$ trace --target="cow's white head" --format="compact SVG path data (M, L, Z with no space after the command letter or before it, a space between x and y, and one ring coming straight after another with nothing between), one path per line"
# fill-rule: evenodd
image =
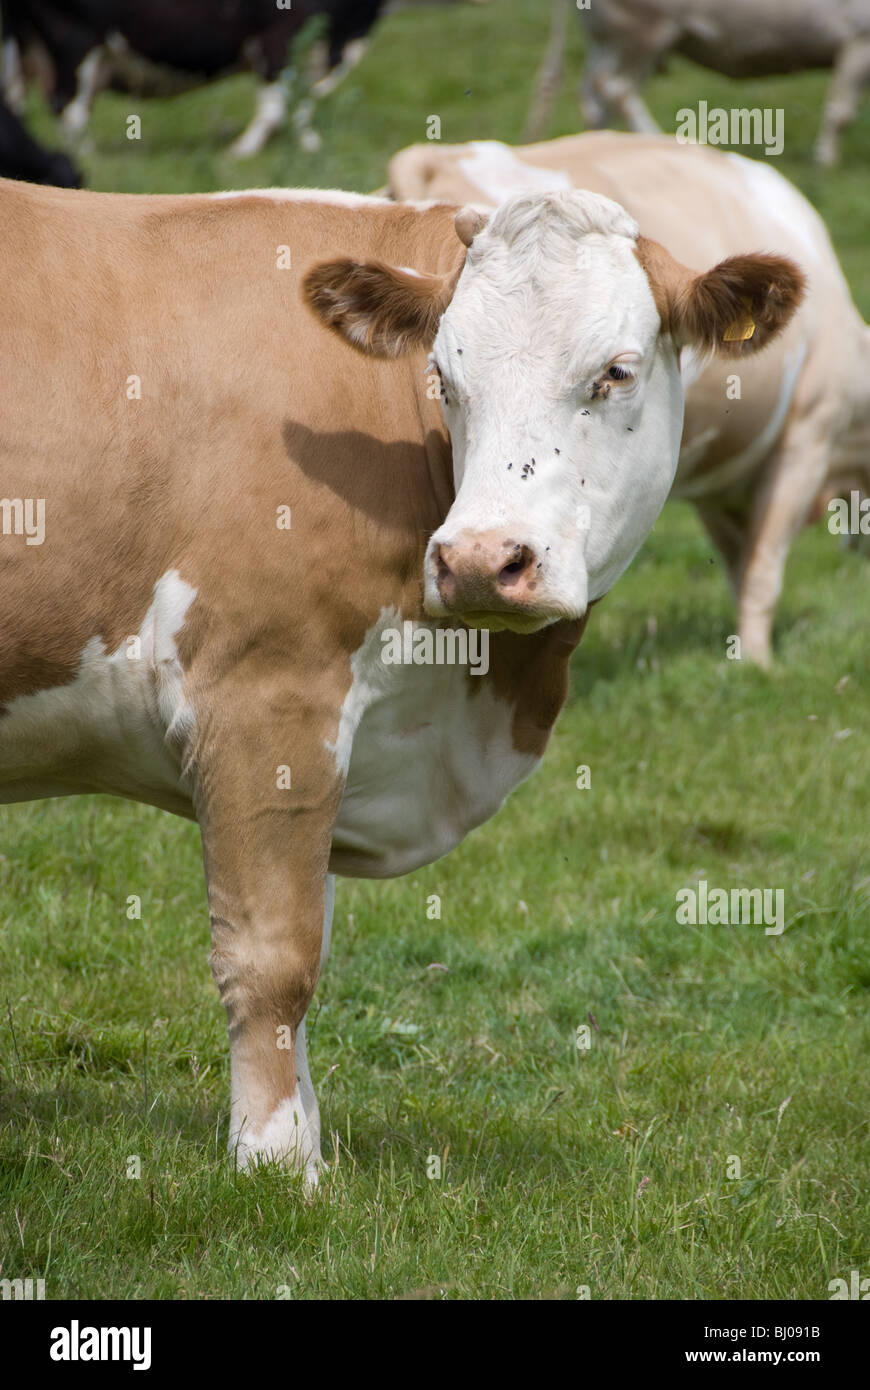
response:
M442 383L444 411L453 449L456 501L430 540L425 561L425 606L430 615L457 615L471 625L530 632L560 618L578 617L613 585L646 538L671 488L679 454L684 402L680 352L691 348L694 362L715 351L738 357L757 351L787 324L802 296L805 279L793 261L770 255L735 255L702 275L679 265L661 245L639 235L637 223L619 205L595 193L576 191L515 196L503 204L489 219L467 208L456 216L456 230L469 250L459 276L423 275L377 263L326 262L306 276L306 297L320 317L356 346L375 355L394 356L425 345Z

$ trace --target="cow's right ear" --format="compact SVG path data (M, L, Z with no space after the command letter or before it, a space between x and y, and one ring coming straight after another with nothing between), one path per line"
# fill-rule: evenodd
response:
M306 273L303 282L303 293L307 303L322 322L360 351L378 357L398 357L417 348L430 348L436 336L440 319L451 299L457 277L419 273L378 262L362 263L344 258L319 263Z

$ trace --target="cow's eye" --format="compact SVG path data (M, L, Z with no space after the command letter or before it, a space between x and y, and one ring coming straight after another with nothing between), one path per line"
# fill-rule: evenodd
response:
M613 364L608 370L606 375L610 380L617 381L622 381L630 378L633 374L629 368L620 364Z

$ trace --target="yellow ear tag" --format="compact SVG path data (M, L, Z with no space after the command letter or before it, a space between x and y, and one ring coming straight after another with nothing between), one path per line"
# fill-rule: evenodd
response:
M723 335L723 342L745 341L752 338L756 326L750 311L750 303L749 299L742 299L745 311L744 317L735 319L728 327Z

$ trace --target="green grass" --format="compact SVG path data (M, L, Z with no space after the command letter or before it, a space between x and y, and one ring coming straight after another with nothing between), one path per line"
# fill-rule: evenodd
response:
M147 808L94 798L4 809L0 866L0 1259L3 1278L46 1276L48 1297L274 1298L282 1286L294 1297L572 1297L585 1285L593 1298L826 1298L829 1279L870 1270L866 1175L870 1158L868 751L869 567L818 527L796 545L777 622L777 668L768 677L724 657L734 618L721 570L689 509L671 505L633 568L598 609L575 660L572 694L541 771L451 857L399 882L339 885L332 959L311 1012L311 1056L333 1170L310 1204L294 1180L270 1170L236 1177L225 1155L229 1070L223 1015L207 968L207 917L197 829ZM542 31L535 0L499 0L490 12L469 8L443 13L404 14L387 22L358 74L319 111L324 153L300 155L285 136L251 165L231 165L219 151L246 120L252 85L241 79L160 104L100 98L88 171L92 186L154 191L292 182L372 188L394 148L423 136L427 114L441 114L443 139L519 138ZM647 91L660 121L685 103L784 105L788 156L779 162L826 214L861 306L870 310L870 264L861 146L870 132L868 111L846 141L843 167L823 176L807 163L825 82L817 74L741 87L678 62ZM677 926L674 893L698 876L713 884L782 887L788 927L778 938L757 927ZM567 84L549 134L575 125ZM143 114L143 142L123 139L123 114ZM577 1051L576 1028L595 1021L590 1051ZM142 897L142 921L126 919L128 895ZM576 789L577 765L590 765L592 789ZM427 918L428 894L441 896L442 920ZM441 1180L426 1176L430 1155L442 1157ZM141 1178L126 1177L128 1156L140 1157Z

